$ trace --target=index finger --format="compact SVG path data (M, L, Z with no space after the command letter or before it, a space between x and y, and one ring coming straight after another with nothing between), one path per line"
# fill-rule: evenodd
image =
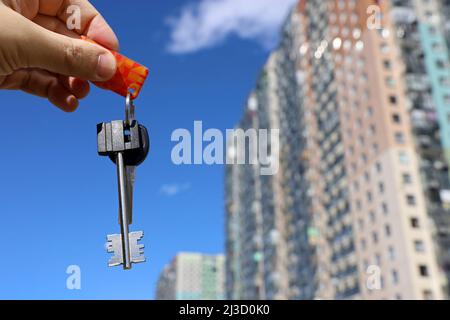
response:
M83 35L110 49L117 51L119 50L119 42L114 32L102 16L89 1L85 0L40 0L39 5L39 13L50 16L58 17L60 20L67 24L69 19L76 18L79 11L80 24L80 28L74 29L79 35Z

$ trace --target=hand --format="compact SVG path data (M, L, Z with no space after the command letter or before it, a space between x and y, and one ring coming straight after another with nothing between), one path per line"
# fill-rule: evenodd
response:
M65 111L70 112L75 111L79 104L78 100L84 98L89 93L89 85L88 80L99 81L106 81L113 77L116 70L116 64L115 59L109 51L102 47L79 39L80 35L84 35L109 49L118 50L118 40L114 33L102 17L87 0L0 0L0 89L20 90L46 98L55 105ZM72 5L77 5L81 11L80 30L69 30L66 22L70 17L67 8Z

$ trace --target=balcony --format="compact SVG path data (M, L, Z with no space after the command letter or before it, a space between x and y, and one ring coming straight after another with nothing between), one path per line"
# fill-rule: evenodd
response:
M437 117L435 111L419 110L413 110L411 113L411 123L415 133L417 134L432 135L434 131L438 129L438 122Z
M417 19L417 17L415 11L411 8L404 6L395 6L391 11L391 16L393 21L397 24L410 24L414 23Z
M406 75L406 81L408 89L418 91L428 91L431 85L427 76L425 75L419 74L415 74L411 73Z

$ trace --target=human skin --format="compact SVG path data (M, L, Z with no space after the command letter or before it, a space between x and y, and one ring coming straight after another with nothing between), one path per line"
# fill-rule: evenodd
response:
M116 64L114 56L106 48L118 51L119 45L117 37L101 15L87 0L0 0L0 89L19 90L45 98L65 112L72 112L78 108L79 100L89 95L89 81L106 81L113 77L116 70ZM70 17L67 8L73 5L79 6L81 13L80 30L68 30L67 21ZM79 39L82 34L101 45L93 44Z

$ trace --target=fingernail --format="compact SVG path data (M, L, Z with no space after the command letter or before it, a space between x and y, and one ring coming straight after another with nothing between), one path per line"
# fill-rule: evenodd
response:
M69 97L67 101L69 108L70 109L66 111L72 112L75 111L78 107L79 106L79 102L77 98L75 96L71 95Z
M114 57L111 53L104 53L106 54L101 54L98 59L98 63L96 71L97 75L99 78L99 80L103 80L105 81L111 79L114 75L116 71L117 66L116 65L116 61Z

